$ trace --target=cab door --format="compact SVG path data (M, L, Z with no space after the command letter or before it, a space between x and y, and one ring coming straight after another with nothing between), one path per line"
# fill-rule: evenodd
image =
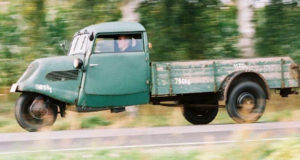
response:
M149 102L149 88L148 79L149 67L148 54L144 51L144 47L141 36L138 42L135 38L135 45L142 45L142 48L133 49L129 51L121 52L116 50L116 46L117 36L112 38L108 38L107 42L108 47L112 47L114 48L103 49L107 46L102 47L102 50L98 51L96 46L89 59L89 63L86 72L86 77L85 81L84 90L86 97L84 102L84 106L95 107L128 106L129 105L144 104ZM105 38L101 38L102 41ZM95 44L97 45L97 39Z

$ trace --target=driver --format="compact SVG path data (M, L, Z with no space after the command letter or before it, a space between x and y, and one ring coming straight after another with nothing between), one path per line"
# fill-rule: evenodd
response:
M120 35L117 40L118 50L120 52L127 52L132 50L131 46L130 48L131 44L131 40L125 35Z

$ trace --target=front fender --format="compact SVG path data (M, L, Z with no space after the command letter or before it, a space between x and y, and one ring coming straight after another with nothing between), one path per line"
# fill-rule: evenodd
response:
M74 104L78 96L79 89L81 81L82 75L82 71L73 69L73 62L75 58L83 58L83 55L79 56L66 56L47 58L39 59L31 63L28 68L23 75L16 84L12 85L11 92L30 92L39 93L50 97L57 100L70 104Z

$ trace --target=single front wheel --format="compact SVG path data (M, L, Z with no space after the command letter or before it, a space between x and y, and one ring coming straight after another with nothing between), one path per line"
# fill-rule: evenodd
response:
M17 101L15 108L15 116L17 121L21 127L28 131L33 132L31 131L36 131L46 126L52 126L55 121L57 117L57 106L52 104L48 98L40 95L29 93L23 93L19 98Z

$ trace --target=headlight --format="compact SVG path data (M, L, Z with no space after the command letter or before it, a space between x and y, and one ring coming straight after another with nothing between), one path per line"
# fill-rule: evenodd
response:
M79 58L75 58L77 59L74 59L73 63L73 67L76 69L81 69L82 65L83 67L83 61Z

